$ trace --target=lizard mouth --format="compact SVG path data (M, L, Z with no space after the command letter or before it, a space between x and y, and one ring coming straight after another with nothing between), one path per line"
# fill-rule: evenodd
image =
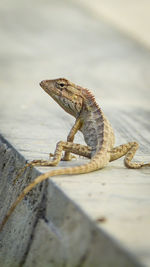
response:
M60 92L54 88L54 84L52 83L53 82L49 83L49 80L42 80L39 84L44 91L52 97L53 97L56 102L57 100L55 98L57 95L60 96Z
M42 80L39 84L45 92L50 93L52 89L50 90L48 86L47 85L47 80Z

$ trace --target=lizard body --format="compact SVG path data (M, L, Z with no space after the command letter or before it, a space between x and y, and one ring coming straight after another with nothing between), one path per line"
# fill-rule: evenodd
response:
M64 78L52 80L45 80L40 83L40 85L66 112L75 117L75 122L68 135L66 142L62 141L57 143L55 152L52 160L34 160L26 164L19 174L20 175L27 167L36 166L56 166L61 159L63 150L65 152L63 160L71 160L71 153L84 156L90 159L89 162L79 166L64 168L50 171L40 175L24 189L13 204L4 218L0 226L0 232L11 214L18 204L33 187L43 181L52 176L67 174L79 174L91 172L105 167L108 163L125 155L125 159L124 162L126 167L131 168L140 168L144 166L150 166L150 163L143 163L131 162L138 147L137 142L131 142L114 148L115 139L112 127L97 104L93 95L89 90L76 85ZM73 143L75 134L80 130L82 132L87 146ZM17 177L15 181L19 178Z

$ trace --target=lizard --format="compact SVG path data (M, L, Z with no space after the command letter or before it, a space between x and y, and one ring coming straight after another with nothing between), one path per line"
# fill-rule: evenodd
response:
M116 160L125 155L124 163L127 168L137 169L148 166L150 167L150 163L136 162L131 162L138 148L138 142L131 142L115 147L114 148L115 140L114 132L110 123L103 113L96 101L94 95L87 89L77 85L64 78L58 78L60 79L46 80L40 81L40 85L44 91L58 103L64 110L75 118L75 122L67 137L67 141L58 141L52 160L34 160L26 164L21 170L20 175L27 167L40 166L57 166L61 159L68 161L72 159L72 155L71 153L83 156L90 159L88 162L78 166L57 169L55 170L51 170L39 176L26 187L20 194L10 208L4 218L0 226L0 231L1 231L11 214L19 203L36 185L53 176L68 174L68 175L89 173L103 168L110 162ZM86 145L83 145L74 143L74 139L75 135L78 131L82 131ZM62 154L64 151L64 156L62 159Z

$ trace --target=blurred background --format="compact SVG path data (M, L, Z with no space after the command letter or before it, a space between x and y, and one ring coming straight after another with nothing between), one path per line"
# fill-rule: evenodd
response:
M33 0L21 1L17 0L11 1L8 0L0 2L0 36L1 40L0 45L0 76L1 90L5 91L1 97L3 98L2 105L6 104L8 98L14 98L13 90L17 90L18 99L24 97L24 106L30 103L30 99L25 103L26 95L33 94L38 100L40 89L37 89L40 80L50 78L65 77L85 87L92 88L99 98L105 99L108 105L112 104L118 99L117 103L122 105L125 101L129 105L140 105L149 106L147 89L149 86L149 56L148 50L143 53L141 43L148 47L150 46L149 19L150 2L145 0L141 1L121 1L117 0L101 1L96 0L90 1L81 0L77 1L71 0ZM130 89L131 97L125 92Z
M136 39L145 45L149 48L150 46L150 11L150 1L148 0L128 0L124 1L120 0L92 0L94 1L86 0L79 0L78 2L82 3L83 5L88 6L93 13L99 17L101 17L118 28L119 29L124 32L131 37Z
M150 69L149 65L150 59L150 54L149 50L150 42L149 24L150 19L149 14L149 8L150 2L145 0L141 1L132 0L128 1L111 0L107 1L69 0L12 0L0 1L0 88L1 92L0 117L0 122L3 133L10 138L13 136L28 136L29 117L31 118L30 127L38 124L35 119L41 120L45 127L51 127L51 121L47 122L48 115L53 113L52 118L56 115L57 109L61 120L69 115L61 113L59 108L45 93L39 86L39 82L44 79L50 79L64 77L69 79L77 84L90 89L94 94L98 102L113 123L117 116L118 112L117 108L131 113L135 107L135 112L140 119L146 123L150 113L142 113L140 108L149 110L150 106ZM27 130L21 134L21 123L27 124ZM33 139L37 139L40 135L34 131ZM41 145L46 150L45 136ZM118 138L119 142L125 142L119 135ZM6 121L9 122L9 131L7 127ZM69 126L63 125L64 129ZM132 133L136 131L131 128ZM68 116L68 121L72 119ZM121 122L117 122L116 127Z

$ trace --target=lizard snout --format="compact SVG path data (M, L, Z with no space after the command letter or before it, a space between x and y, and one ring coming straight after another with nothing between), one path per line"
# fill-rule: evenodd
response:
M38 84L42 87L43 87L44 83L45 85L45 80L42 81Z

